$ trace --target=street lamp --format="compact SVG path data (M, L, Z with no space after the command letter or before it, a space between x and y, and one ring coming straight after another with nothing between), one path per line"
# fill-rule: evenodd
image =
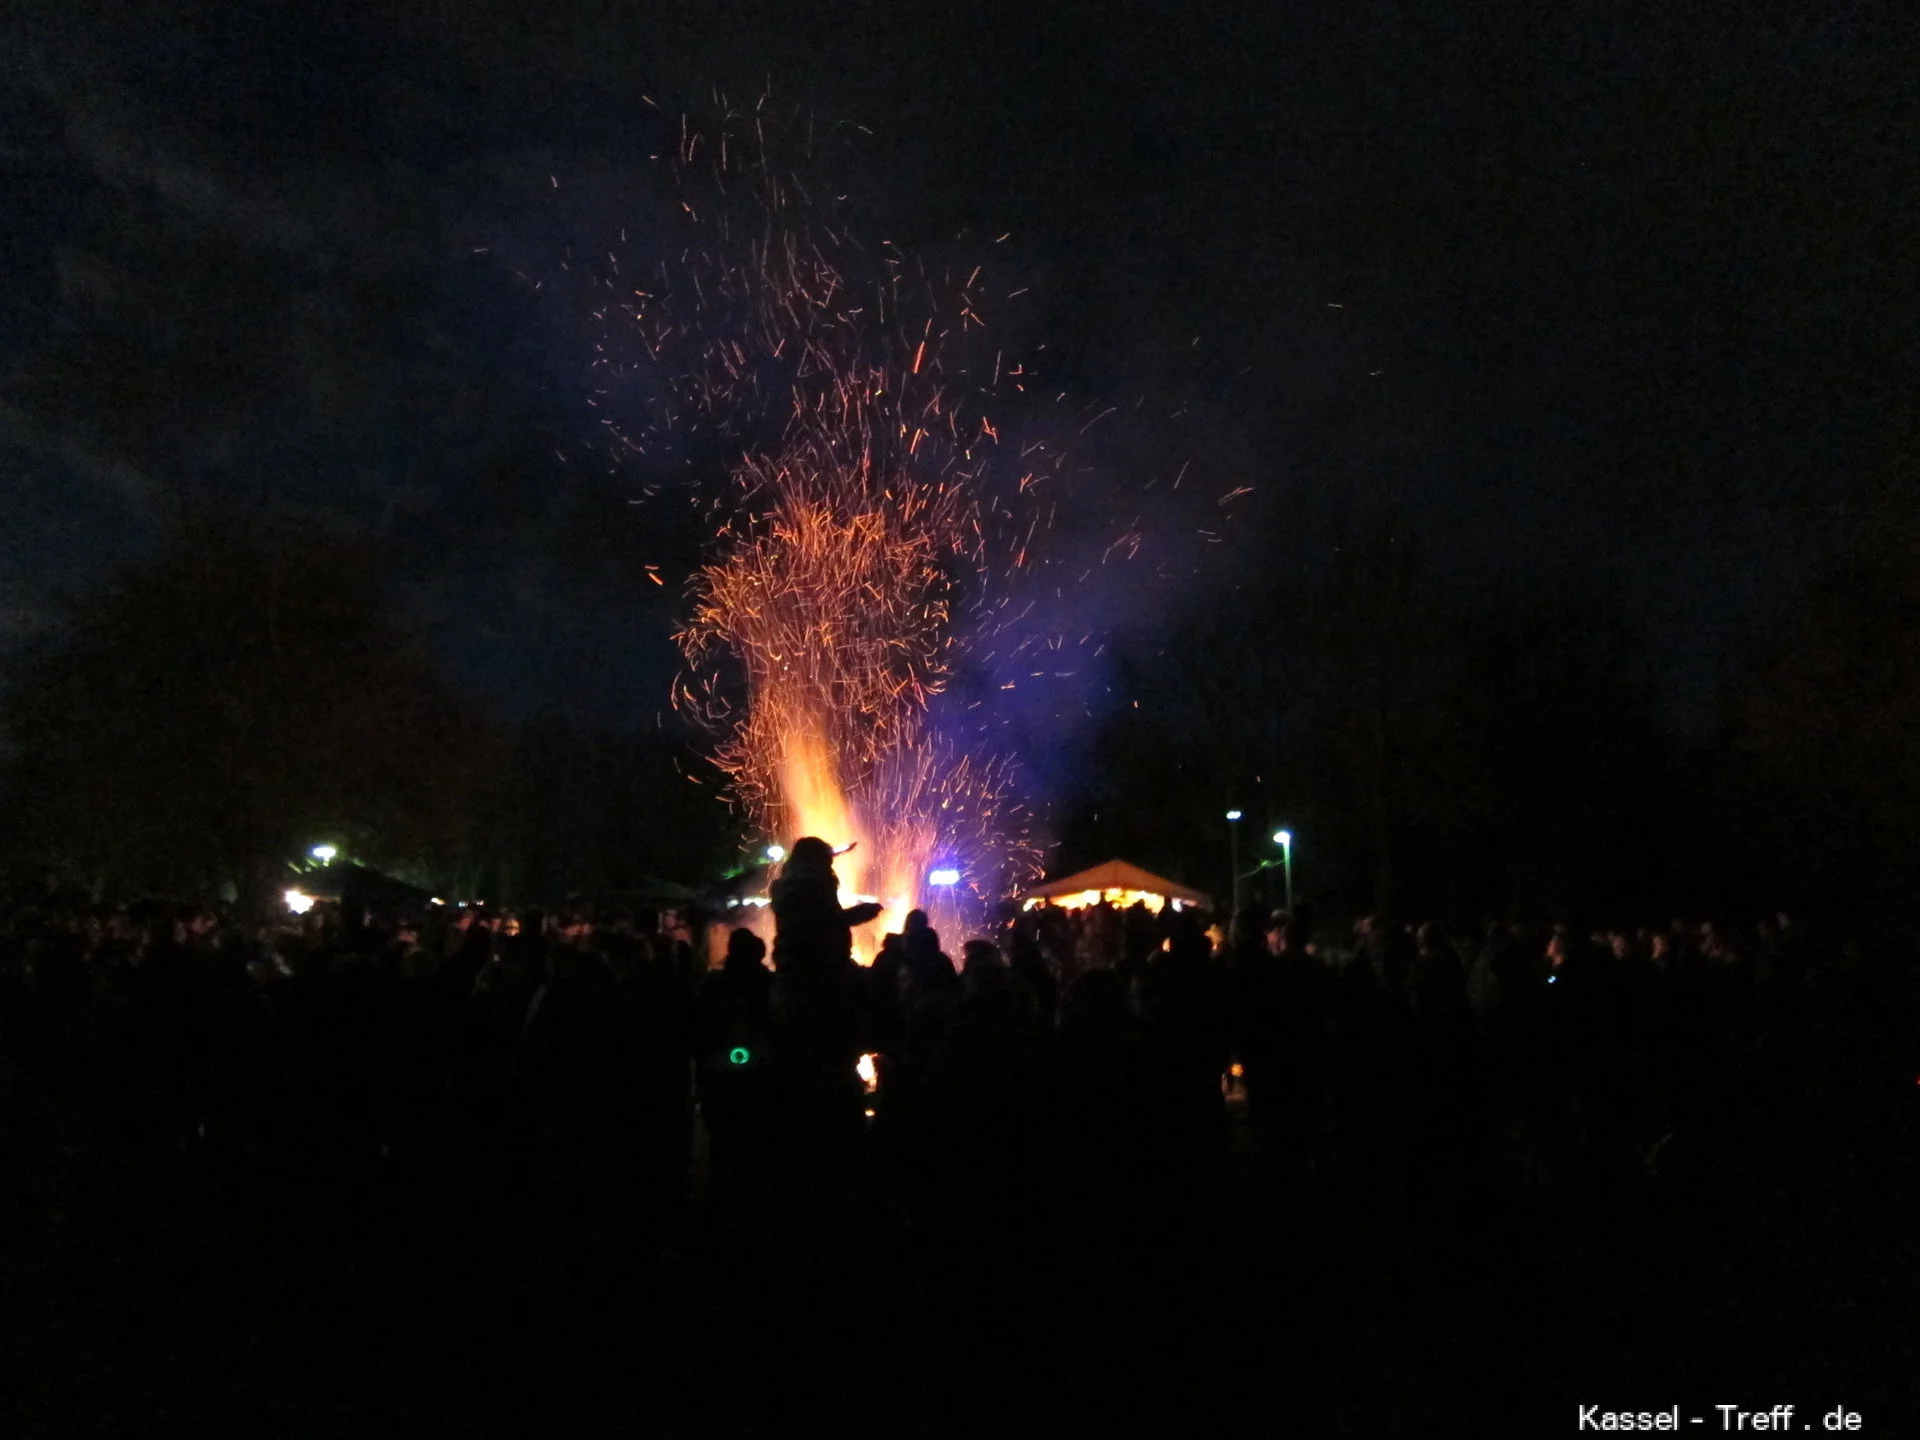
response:
M1293 909L1293 886L1291 866L1291 852L1292 836L1290 830L1282 829L1275 832L1274 841L1282 847L1285 878L1286 908L1290 914Z
M786 854L785 848L779 844L775 843L767 846L765 850L765 855L768 861L777 863L783 860Z
M311 857L323 865L330 864L336 857L338 853L337 847L330 844L318 844L310 848Z
M1241 880L1238 863L1238 831L1237 824L1243 816L1239 809L1232 809L1226 812L1226 818L1229 823L1232 909L1233 915L1237 916L1240 908L1240 890Z

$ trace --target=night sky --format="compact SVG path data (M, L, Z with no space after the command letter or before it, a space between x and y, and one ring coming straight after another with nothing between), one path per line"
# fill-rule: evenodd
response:
M1678 729L1702 726L1714 687L1749 657L1843 532L1847 499L1906 439L1915 369L1920 70L1900 6L1708 4L1677 7L1093 4L425 5L27 5L0 21L0 154L6 198L0 269L0 621L10 642L47 623L57 602L153 544L175 500L268 501L383 538L410 616L503 715L564 703L595 722L650 724L666 706L675 597L641 566L685 574L691 533L631 499L635 478L604 461L588 401L596 330L569 275L623 226L645 236L668 204L653 161L679 108L711 91L761 92L865 130L856 161L874 236L933 251L961 232L995 238L1031 293L1016 323L1060 389L1169 416L1154 463L1190 445L1209 486L1256 488L1212 566L1230 577L1312 560L1373 514L1404 524L1462 592L1580 580L1624 597Z

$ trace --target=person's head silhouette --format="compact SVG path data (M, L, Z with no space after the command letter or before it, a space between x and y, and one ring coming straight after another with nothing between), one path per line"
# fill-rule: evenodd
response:
M810 836L799 839L795 842L783 866L782 876L817 875L832 872L835 851L824 839Z
M729 972L760 970L768 948L762 938L742 926L733 930L728 939L724 968Z

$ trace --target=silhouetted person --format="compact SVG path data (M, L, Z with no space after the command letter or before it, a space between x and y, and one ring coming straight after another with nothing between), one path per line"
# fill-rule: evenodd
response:
M1061 1000L1053 1149L1059 1170L1062 1206L1070 1231L1085 1231L1094 1255L1118 1244L1131 1222L1132 1210L1113 1204L1115 1195L1136 1195L1150 1180L1144 1129L1149 1084L1125 979L1115 968L1093 968L1078 974L1066 987Z
M1229 1054L1225 987L1208 939L1195 922L1177 918L1170 926L1164 949L1154 954L1138 987L1141 1030L1150 1089L1150 1141L1156 1152L1162 1180L1173 1185L1197 1180L1201 1167L1215 1159L1224 1139L1224 1104L1221 1085Z
M1027 983L1008 966L993 941L978 939L965 943L958 1014L958 1048L965 1076L964 1087L978 1097L991 1093L1010 1103L1011 1093L1028 1083L1037 1048L1038 1005Z
M1299 1160L1319 1124L1320 1034L1324 1022L1326 970L1305 953L1305 936L1292 916L1275 914L1264 937L1253 933L1266 918L1262 912L1242 915L1230 954L1234 1041L1243 1067L1250 1119L1282 1160Z
M1056 1020L1058 1008L1058 982L1039 943L1025 931L1015 931L1010 938L1008 959L1010 967L1028 987L1038 1008L1039 1022L1043 1032L1051 1029Z
M924 912L914 911L909 914L902 936L907 981L906 994L909 1013L931 996L956 993L959 987L958 974L952 961L942 950L938 932L931 927Z
M714 1181L722 1193L738 1193L763 1176L776 1118L774 1104L779 1077L773 1046L772 973L765 965L766 943L750 931L739 927L730 934L723 968L706 976L699 995L694 1028L702 1115L709 1138Z
M873 921L881 912L882 906L871 902L843 908L839 901L839 881L833 867L834 854L828 843L814 836L797 840L770 892L776 927L774 957L777 970L788 975L827 973L852 960L852 928Z
M788 1113L784 1135L794 1170L816 1181L837 1181L834 1171L846 1168L861 1133L864 1092L855 1067L861 1049L863 977L851 959L853 927L876 919L882 907L873 902L842 908L831 846L815 836L797 840L770 891L776 927L773 1005Z
M610 1082L619 1092L619 1126L633 1155L631 1216L635 1230L647 1234L683 1195L692 1136L693 997L683 978L671 939L659 935L614 934L607 939L604 962L613 980L612 1004L620 1039Z
M1417 1018L1428 1033L1453 1039L1462 1032L1468 1014L1466 971L1458 953L1434 924L1421 925L1416 937L1416 949L1408 979L1408 999Z

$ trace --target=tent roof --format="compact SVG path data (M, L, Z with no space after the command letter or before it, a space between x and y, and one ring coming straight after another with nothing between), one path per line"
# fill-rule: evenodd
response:
M675 881L643 874L633 885L604 892L592 892L588 897L597 903L628 903L682 905L699 902L703 898L699 892Z
M1113 859L1083 871L1044 883L1025 892L1021 901L1071 895L1090 890L1124 889L1142 891L1201 906L1210 905L1209 897L1203 893L1153 874L1126 861Z
M380 901L401 901L427 898L429 891L350 860L337 859L324 865L303 868L289 868L289 885L323 900L338 900L350 894L373 898Z

